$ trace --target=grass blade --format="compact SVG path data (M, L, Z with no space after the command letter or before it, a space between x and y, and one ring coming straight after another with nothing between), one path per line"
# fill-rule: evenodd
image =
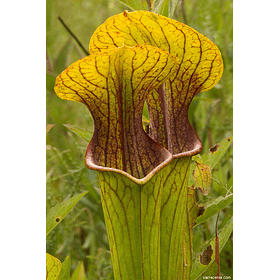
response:
M46 225L46 236L50 233L52 229L56 227L64 218L74 207L83 196L89 192L87 191L85 192L77 195L51 208L47 216Z

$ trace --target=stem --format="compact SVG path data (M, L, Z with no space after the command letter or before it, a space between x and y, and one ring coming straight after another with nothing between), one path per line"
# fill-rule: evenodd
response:
M188 24L186 10L185 4L185 0L182 0L181 3L182 14L183 18L183 22L186 24Z
M216 230L215 247L215 260L217 264L218 269L217 272L216 276L220 276L220 266L219 249L219 245L218 228L218 222L220 214L220 211L217 216L216 223Z
M187 193L188 171L191 157L174 159L166 166L158 172L146 183L142 185L135 183L125 176L114 172L98 172L103 208L113 262L115 280L142 279L156 280L179 279L183 279L184 269L184 231L186 230L184 222L187 218ZM187 255L191 256L189 251L191 247L187 245ZM188 266L190 262L188 258Z
M169 171L167 180L164 184L163 196L162 198L161 221L161 279L182 279L184 266L184 239L183 237L185 228L184 227L184 222L186 218L187 194L188 173L191 157L185 157L183 158L175 159L168 165Z
M115 280L137 279L147 279L156 280L160 279L160 220L161 198L162 185L160 183L165 173L160 171L149 181L143 185L138 185L123 175L112 172L98 172L99 177L102 201L106 225L107 228L113 263Z
M147 0L149 8L150 13L152 11L152 7L151 0Z
M185 228L184 229L184 278L182 278L188 280L190 279L192 264L192 232L190 227L189 226L190 224L189 217L188 213L187 213L184 224Z
M222 100L218 99L209 107L207 114L207 117L205 123L204 128L203 130L201 139L202 143L205 143L205 141L207 137L207 132L209 131L210 123L211 118L215 109L216 109L216 105ZM210 147L212 146L209 143Z
M47 70L48 72L52 72L53 68L50 60L48 54L48 52L46 52L46 62Z
M69 33L74 39L78 44L84 52L86 55L90 55L90 54L84 47L80 41L73 33L70 29L64 22L61 18L62 17L58 17L58 19L66 29Z

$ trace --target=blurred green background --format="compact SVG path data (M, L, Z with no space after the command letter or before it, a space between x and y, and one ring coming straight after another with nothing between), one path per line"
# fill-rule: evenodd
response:
M46 48L47 64L47 124L56 124L47 134L47 185L46 189L47 211L58 203L86 190L90 191L52 232L47 237L47 252L63 261L68 254L71 260L71 270L73 271L79 262L83 260L88 279L113 279L113 275L108 242L101 203L100 196L97 190L98 184L96 173L87 169L84 163L84 157L87 143L66 128L62 124L70 124L93 130L93 123L91 117L86 107L78 103L60 100L53 91L55 77L72 63L86 55L63 25L58 19L59 16L76 36L87 50L90 38L95 29L109 17L130 9L116 0L46 0L47 17L46 28L47 44ZM220 49L223 57L225 69L221 80L211 91L201 93L195 97L191 105L189 115L191 122L202 142L204 147L203 153L207 153L209 148L232 134L232 122L233 102L232 97L233 81L233 43L232 0L181 0L176 8L173 18L185 23L211 39ZM213 179L210 192L208 197L217 197L226 194L233 184L232 167L232 150L231 148L213 171ZM215 232L215 217L194 229L194 251L198 251L204 240L208 240ZM221 275L232 275L232 236L221 253ZM232 205L221 212L219 226L223 226L232 215ZM197 193L197 200L203 199L200 193Z

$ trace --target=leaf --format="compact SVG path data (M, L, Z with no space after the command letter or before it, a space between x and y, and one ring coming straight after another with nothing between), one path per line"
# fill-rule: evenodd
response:
M219 212L216 219L216 231L215 235L216 233L215 244L215 261L217 265L217 276L220 276L220 259L219 244L218 227L218 222L220 214L220 212Z
M149 8L147 0L117 0L120 2L124 4L128 7L133 10L149 10Z
M185 262L187 265L185 268L185 275L184 279L189 279L191 271L193 244L193 233L192 229L195 223L197 218L204 210L203 208L196 204L195 199L195 189L188 187L187 202L187 212L184 231L184 245L185 251L184 249Z
M73 273L71 277L71 280L87 280L86 274L85 273L83 261L81 261L76 268Z
M208 165L213 169L218 162L219 162L226 152L231 145L233 141L233 136L226 138L211 148L209 149L209 153L202 156L202 159L203 163Z
M226 197L221 196L217 198L213 198L208 200L206 204L203 204L205 210L202 215L197 218L195 226L196 226L204 222L216 214L223 209L228 205L233 202L233 194L232 194L225 196Z
M192 158L195 162L191 164L190 169L189 185L193 185L198 182L198 186L201 187L202 182L205 182L205 186L210 183L212 183L210 181L212 178L212 170L215 166L221 159L224 155L232 143L232 136L227 138L226 138L221 141L210 149L208 154L205 154L201 156L199 155L193 156ZM198 179L197 177L201 173L203 176ZM201 172L203 168L205 172ZM196 173L193 177L195 171L196 169ZM209 172L209 166L211 170ZM197 187L196 184L195 187Z
M218 268L217 264L218 263L214 262L212 264L203 275L204 278L201 279L211 279L211 277L215 276L217 274ZM208 278L207 278L204 276L212 276ZM218 277L217 279L219 279Z
M105 23L98 27L92 36L90 42L90 52L93 53L126 45L131 47L137 45L152 45L170 53L177 59L179 66L178 70L172 76L156 90L150 89L150 93L147 97L148 106L150 118L151 137L157 142L170 151L175 157L190 156L195 154L201 151L202 145L191 125L188 119L188 108L190 103L194 96L200 92L208 90L217 84L223 72L223 64L220 52L216 46L208 39L193 29L179 22L166 17L149 12L143 11L130 12L132 13L125 12L107 19ZM175 1L171 1L175 6Z
M172 18L175 10L178 4L179 0L156 0L154 1L154 5L153 12L160 14L167 17Z
M196 166L193 174L193 178L195 182L197 188L201 191L203 195L207 195L210 189L210 187L212 179L211 167L208 165L196 162Z
M50 130L54 125L55 124L46 124L46 132L47 134Z
M93 132L93 131L83 128L73 125L67 124L65 124L63 125L72 131L83 139L88 143L90 142ZM142 121L143 125L143 129L144 129L149 125L148 112L145 112L145 115L143 112ZM148 133L147 130L146 133ZM147 108L146 109L147 111Z
M145 101L142 115L142 117L147 123L149 123L149 115L146 102Z
M64 218L74 207L83 196L89 192L87 191L85 192L77 195L51 208L47 215L46 226L46 235L48 235L54 227L56 227Z
M69 280L70 278L70 258L71 257L67 256L62 264L61 270L60 272L57 280Z
M69 53L71 49L71 40L69 39L65 44L59 54L55 62L54 71L54 73L59 73L64 70L67 66L66 64L68 59Z
M57 277L61 269L61 263L58 259L47 253L46 254L46 280L53 280L57 279Z
M215 260L215 244L216 236L213 236L212 239L207 242L206 243L202 250L194 260L192 266L191 276L191 280L195 280L199 278L213 263ZM218 235L219 241L219 252L221 252L229 237L233 229L233 219L231 218L227 224L220 230ZM211 258L208 264L206 265L201 263L201 258L200 256L204 254L203 253L210 245L212 251L213 249L213 253L211 254Z
M102 55L95 53L76 62L69 67L57 77L55 91L58 96L63 99L82 102L88 107L93 117L95 130L86 155L86 165L91 169L105 171L104 167L117 169L125 172L140 180L166 160L171 160L171 155L151 139L144 131L142 125L142 112L148 89L156 88L167 78L177 65L174 57L168 53L152 46L144 46L128 47L124 46L119 48L102 52Z
M93 133L93 131L86 129L73 125L68 124L64 124L64 126L68 128L68 129L72 131L83 139L88 143L89 143L92 137Z
M198 218L202 216L199 216L205 211L203 206L198 205L195 201L195 189L188 187L188 199L187 203L188 219L189 227L190 231L192 229L195 224L196 226L197 220Z
M49 73L47 73L46 76L46 85L47 91L48 89L51 93L52 92L54 91L55 81L56 75Z

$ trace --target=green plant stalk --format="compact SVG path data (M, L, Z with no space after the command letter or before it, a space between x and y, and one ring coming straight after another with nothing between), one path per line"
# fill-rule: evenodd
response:
M184 239L184 275L183 279L185 279L189 280L191 276L192 260L192 238L193 232L191 227L190 229L189 213L187 212L185 216L184 227L183 237ZM189 189L187 186L187 191L188 193Z
M183 277L184 265L184 240L183 238L185 229L184 226L187 215L188 169L190 165L191 157L182 157L184 158L174 159L168 166L170 172L164 185L163 190L161 216L161 227L160 231L161 241L161 279L188 279Z
M174 159L166 166L157 173L147 182L143 184L137 184L122 174L104 171L98 173L99 179L106 226L107 228L113 263L115 280L137 279L149 279L153 280L166 279L183 279L184 257L183 235L184 227L184 222L186 218L187 192L187 182L190 157Z
M162 184L160 183L163 179L164 172L160 172L144 185L137 184L121 174L110 172L98 172L99 179L106 226L107 228L112 258L115 280L138 279L160 279L160 218L161 200Z

